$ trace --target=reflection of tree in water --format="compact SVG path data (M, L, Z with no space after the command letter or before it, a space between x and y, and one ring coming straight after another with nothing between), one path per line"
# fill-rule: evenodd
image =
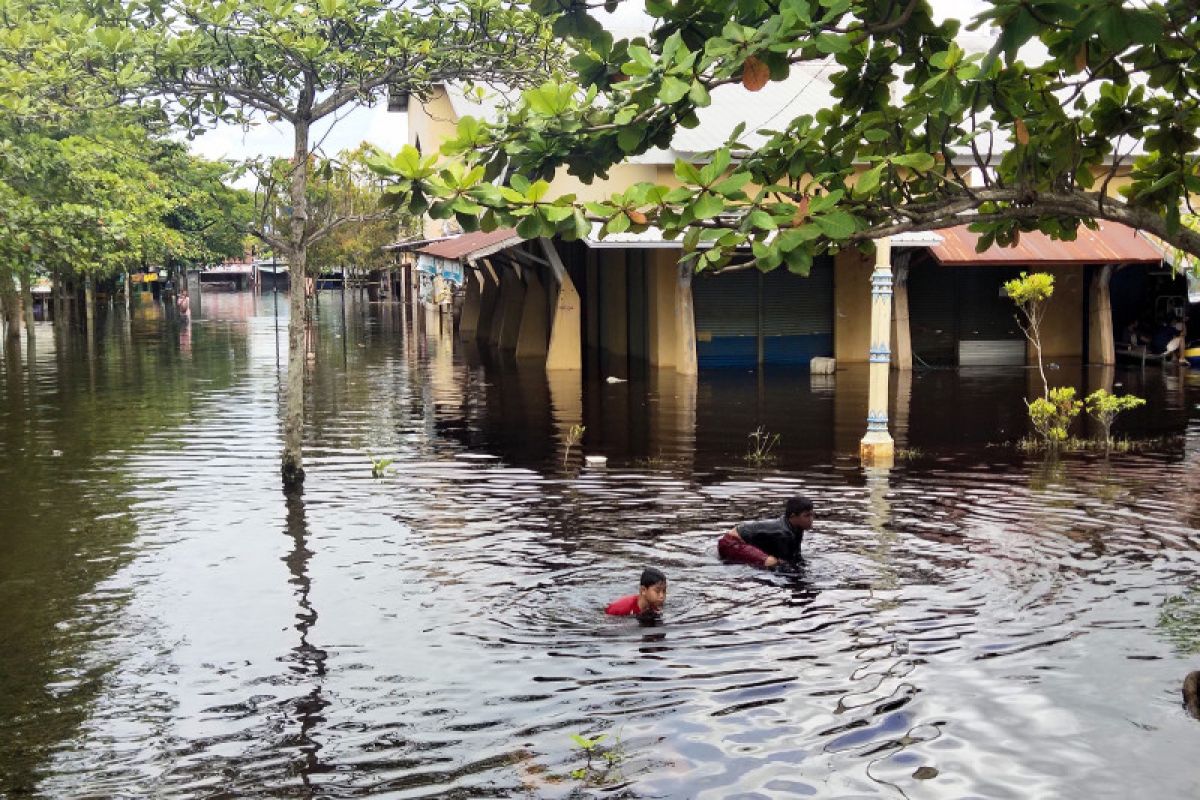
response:
M288 493L286 500L286 532L293 541L293 547L284 560L291 576L289 582L295 587L299 609L294 627L300 634L299 642L292 650L288 658L293 664L292 668L298 677L310 679L314 685L306 695L296 698L294 705L295 720L299 723L299 731L291 742L303 756L298 771L306 788L310 788L313 774L323 771L319 757L322 745L313 735L314 729L324 721L323 710L331 704L322 694L328 653L309 642L309 636L318 619L318 613L310 603L311 579L308 574L308 565L313 553L307 546L308 535L306 513L301 491Z
M235 383L250 359L244 333L215 327L198 336L196 358L189 369L181 369L176 343L161 334L159 321L138 318L125 325L109 325L90 350L77 329L41 326L24 360L20 349L3 352L0 386L0 571L0 627L6 647L0 649L0 719L7 723L0 739L0 796L38 793L38 784L50 776L48 758L79 735L113 665L104 644L121 615L126 593L95 590L127 566L138 553L129 545L137 538L139 516L131 511L134 501L147 495L146 476L130 466L130 457L154 439L155 449L184 441L183 426L199 422L192 403L198 387L217 393Z

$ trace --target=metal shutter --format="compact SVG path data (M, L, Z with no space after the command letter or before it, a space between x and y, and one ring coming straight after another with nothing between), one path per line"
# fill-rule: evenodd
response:
M694 277L692 285L695 320L698 364L702 367L735 367L752 366L757 363L758 291L759 272L753 270L743 270L717 275L702 273Z

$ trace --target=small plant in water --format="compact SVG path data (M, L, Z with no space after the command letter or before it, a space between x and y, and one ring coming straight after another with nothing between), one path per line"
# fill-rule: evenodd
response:
M371 469L373 477L378 478L384 477L392 472L391 467L394 460L386 457L376 458L373 456L369 456L372 465Z
M1132 395L1114 395L1103 389L1098 389L1087 396L1086 401L1087 412L1102 426L1102 441L1107 451L1113 448L1113 440L1111 434L1111 427L1116 417L1122 412L1140 407L1146 403L1145 399Z
M1046 397L1037 398L1027 403L1029 416L1036 432L1041 437L1048 448L1053 449L1069 439L1069 426L1083 408L1083 403L1076 399L1075 389L1071 387L1059 387L1048 390Z
M764 464L774 460L773 450L780 440L780 434L771 434L765 430L763 426L759 427L748 435L748 450L745 457L748 462L758 465Z
M601 743L607 738L607 734L601 734L590 738L580 734L572 734L570 738L585 758L585 763L570 772L570 777L591 786L602 786L612 783L620 778L619 768L625 757L618 737L610 747L602 747Z
M565 441L564 464L566 464L570 457L572 449L581 443L583 436L586 431L586 426L575 424L568 431L567 436Z
M1183 594L1171 596L1164 600L1160 612L1157 625L1160 630L1180 654L1200 654L1200 588L1188 588Z

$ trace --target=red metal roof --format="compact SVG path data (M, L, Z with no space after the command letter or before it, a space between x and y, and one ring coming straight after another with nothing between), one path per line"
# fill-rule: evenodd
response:
M463 259L485 250L484 256L506 246L509 239L513 245L523 240L513 228L501 228L491 232L480 232L466 233L418 248L416 252L450 260Z
M936 231L943 239L942 243L929 249L935 258L944 265L1020 265L1025 264L1042 266L1084 264L1159 263L1164 255L1145 237L1132 228L1112 222L1098 222L1099 229L1094 231L1079 225L1077 239L1072 242L1055 240L1039 232L1023 232L1018 243L1015 247L992 246L982 253L976 253L976 244L980 237L963 226Z

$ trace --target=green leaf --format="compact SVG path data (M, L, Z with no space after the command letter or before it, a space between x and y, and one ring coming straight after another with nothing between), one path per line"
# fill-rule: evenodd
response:
M808 210L810 214L819 214L835 207L843 198L845 194L844 190L838 189L826 194L812 197L810 201Z
M891 162L898 166L908 167L923 172L932 170L937 162L933 156L927 153L911 153L892 157Z
M689 84L679 79L672 76L666 76L663 80L662 84L658 93L658 98L664 103L669 105L677 102L687 95L690 89Z
M509 177L509 185L523 196L528 195L530 188L530 183L528 179L519 174L514 174Z
M866 171L859 176L854 186L854 192L861 197L873 193L879 186L883 169L886 166L882 163Z
M542 199L550 188L550 184L544 180L540 179L530 185L528 189L524 192L526 199L532 202L536 203Z
M635 152L641 144L643 137L643 129L639 127L624 127L618 134L617 140L619 148L626 154Z
M710 192L704 191L691 206L691 210L693 215L696 220L705 220L716 216L724 211L725 205L724 199Z
M812 220L828 238L835 240L845 240L855 232L856 226L854 217L847 212L837 211L828 214L816 217Z
M628 231L630 227L630 218L622 212L617 214L608 221L605 226L606 232L619 234Z
M712 188L713 191L724 196L728 197L741 191L746 184L750 181L751 175L747 172L735 172L725 179L715 184Z
M708 107L711 103L711 99L710 94L706 87L698 81L694 81L689 88L689 98L694 105L698 107Z
M694 165L681 159L677 159L674 166L674 173L680 180L686 183L697 184L702 183L700 172Z
M749 214L747 218L748 224L753 228L763 230L776 230L778 226L770 214L760 209L756 209Z

